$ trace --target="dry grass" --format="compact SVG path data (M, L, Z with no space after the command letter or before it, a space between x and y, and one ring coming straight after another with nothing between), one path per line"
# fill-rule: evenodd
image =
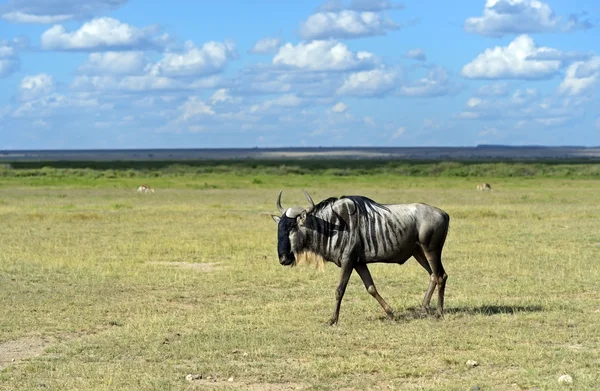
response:
M339 327L323 327L332 312L339 269L331 264L321 271L305 266L284 269L276 260L276 228L268 213L275 211L276 188L185 189L174 186L143 197L133 191L113 188L86 189L51 187L0 186L0 349L26 341L50 341L27 357L22 354L0 371L0 389L106 390L111 389L338 390L391 389L414 390L467 390L476 385L483 390L556 390L565 388L556 381L564 372L573 376L576 390L596 390L600 381L598 362L600 350L600 274L597 255L600 245L600 195L595 181L552 180L494 181L494 192L477 192L469 182L445 180L443 187L436 187L436 179L419 179L419 186L413 186L410 177L393 181L353 182L351 178L314 189L306 177L304 185L316 201L332 195L364 194L384 203L422 201L444 208L452 216L444 261L449 277L446 294L447 315L443 321L419 315L417 309L427 285L427 275L415 261L402 265L375 265L370 269L381 294L396 310L395 321L387 320L378 304L365 292L359 278L353 275L343 303ZM306 203L300 187L284 191L283 205ZM203 381L186 382L186 374L203 374ZM469 369L464 362L475 359L480 365Z

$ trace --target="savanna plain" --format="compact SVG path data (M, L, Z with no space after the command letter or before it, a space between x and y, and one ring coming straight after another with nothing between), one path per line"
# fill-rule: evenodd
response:
M225 163L138 165L3 165L0 169L0 390L456 390L600 390L600 166L592 163L569 164L503 163L475 164L445 163L348 163L304 163ZM323 326L332 314L339 269L330 263L322 271L309 264L283 268L277 261L277 228L271 217L279 189L284 189L282 205L308 205L301 190L306 189L316 201L340 195L364 195L382 203L426 202L446 210L452 220L442 259L448 274L444 319L421 315L419 307L428 283L428 274L412 259L402 266L377 264L369 267L379 291L396 312L391 321L353 273L343 302L338 326ZM136 189L143 182L155 188L154 194L137 194ZM492 192L476 191L477 183L490 182ZM557 382L564 373L573 377L572 385Z

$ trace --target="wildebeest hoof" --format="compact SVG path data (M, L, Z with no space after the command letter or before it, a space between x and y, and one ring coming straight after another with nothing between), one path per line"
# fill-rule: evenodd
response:
M324 323L325 328L326 327L333 326L337 325L337 320L330 319L330 320Z

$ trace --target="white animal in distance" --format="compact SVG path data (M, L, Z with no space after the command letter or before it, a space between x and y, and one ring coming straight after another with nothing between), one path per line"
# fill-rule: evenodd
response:
M149 192L154 193L154 189L147 185L143 184L139 186L137 190L138 193L144 193L144 194Z

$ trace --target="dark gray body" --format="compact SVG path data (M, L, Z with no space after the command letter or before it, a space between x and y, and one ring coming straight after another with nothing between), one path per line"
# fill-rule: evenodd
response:
M362 279L369 293L377 299L389 316L393 314L392 310L378 293L366 264L377 262L403 264L412 256L421 264L430 275L430 282L423 303L423 309L427 312L433 291L438 285L438 315L443 316L443 305L445 285L447 276L441 262L441 254L449 227L449 215L441 209L423 203L405 204L381 205L365 197L354 196L326 199L315 206L307 192L308 199L312 206L308 210L298 207L290 208L282 212L282 216L275 219L279 222L278 242L280 263L287 265L294 263L296 254L308 251L320 255L327 261L334 263L341 268L340 282L336 291L336 308L333 316L329 323L334 324L338 320L341 301L352 270L356 270Z

